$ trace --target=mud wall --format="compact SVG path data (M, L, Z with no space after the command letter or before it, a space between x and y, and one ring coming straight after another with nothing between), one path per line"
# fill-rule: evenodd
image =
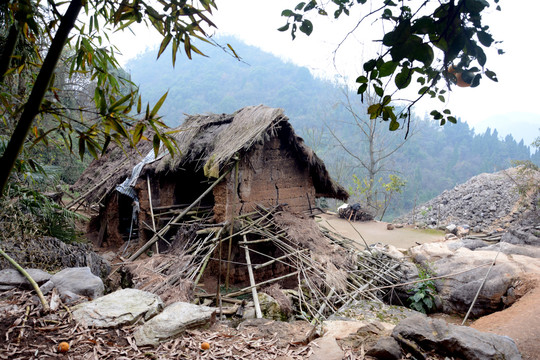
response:
M278 138L274 138L262 144L255 145L240 161L238 172L238 186L236 190L235 171L233 170L223 182L214 188L214 196L215 200L214 213L217 221L223 221L227 219L233 214L239 214L253 211L257 204L269 207L278 204L288 204L288 210L297 213L307 210L314 205L315 191L308 169L301 166L290 151L283 146Z
M146 178L140 178L136 184L135 189L138 195L140 209L138 217L139 223L139 242L142 244L146 243L153 235L152 231L148 230L144 223L145 223L152 227L152 221L150 207L150 197L148 191L148 186ZM169 206L175 204L175 189L176 185L172 179L166 178L155 179L157 178L150 178L150 183L152 203L153 207ZM160 225L156 223L156 227L159 229Z

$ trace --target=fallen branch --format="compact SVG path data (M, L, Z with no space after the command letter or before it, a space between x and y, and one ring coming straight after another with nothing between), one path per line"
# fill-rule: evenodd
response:
M1 249L0 250L0 255L4 256L8 261L29 281L33 288L36 292L45 312L49 312L50 310L49 306L40 289L38 285L28 273L26 270L25 270L13 259Z

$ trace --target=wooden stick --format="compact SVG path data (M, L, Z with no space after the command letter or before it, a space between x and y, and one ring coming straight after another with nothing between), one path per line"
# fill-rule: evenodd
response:
M155 234L156 232L156 228L154 216L152 201L151 190L149 175L147 173L147 184L148 190L149 204L151 216L153 230ZM155 250L156 254L159 254L158 240L155 243Z
M300 271L296 271L273 279L270 279L254 285L256 287L260 287L267 284L287 278L293 276L297 275ZM228 297L233 297L245 294L249 292L251 290L252 286L251 286L244 288L235 292L227 294ZM202 297L213 297L217 295L215 294L203 294L199 296Z
M110 174L104 179L101 182L94 186L76 199L72 201L67 205L64 207L67 209L76 204L83 199L88 195L94 191L100 186L104 184L106 181L110 179L115 172L113 172Z
M208 262L212 254L215 249L215 246L213 249L208 252L203 261L203 264L200 271L199 272L197 278L195 279L193 288L197 288L196 287L200 280L206 268ZM223 228L224 227L220 228L215 238L213 239L219 240Z
M226 290L228 291L229 287L230 265L231 261L232 245L232 234L234 230L235 216L236 206L236 201L238 193L238 175L239 161L237 158L235 165L235 186L233 190L233 194L231 220L230 236L228 244L228 255L227 259L226 280Z
M256 316L258 318L262 318L262 312L260 307L256 286L255 287L255 282L249 251L247 244L244 248L245 250L245 254L248 271L249 278L250 280L250 284L252 287L251 292L252 290L252 295L255 308ZM244 240L246 240L246 236L244 234Z
M307 249L303 249L293 253L288 253L277 258L275 258L264 263L254 266L254 269L259 269L266 266L270 265L276 262L282 262L280 261L288 257L295 255L297 255L302 252L307 251ZM282 263L289 265L283 262Z

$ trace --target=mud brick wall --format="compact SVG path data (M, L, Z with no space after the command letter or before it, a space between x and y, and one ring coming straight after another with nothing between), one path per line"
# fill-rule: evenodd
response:
M135 188L139 201L140 211L138 216L139 224L139 240L142 245L152 237L152 232L146 229L143 221L150 226L152 225L148 187L146 178L140 178L137 182ZM175 183L171 181L165 181L151 177L150 180L152 203L152 207L169 206L175 204ZM155 225L160 229L159 228L158 224Z
M122 235L119 231L119 219L118 215L119 211L118 200L118 195L116 192L111 196L110 196L105 207L99 216L89 223L88 233L92 233L91 236L97 242L100 232L104 232L103 237L102 247L120 247L124 242ZM107 227L104 229L101 227Z
M227 220L232 214L239 214L253 211L257 204L269 207L278 204L288 203L288 210L292 212L301 212L307 210L314 205L315 197L315 190L308 169L301 166L289 150L283 146L277 137L255 146L240 161L238 175L238 188L235 192L235 175L233 170L223 182L214 188L214 196L215 202L214 211L217 222Z

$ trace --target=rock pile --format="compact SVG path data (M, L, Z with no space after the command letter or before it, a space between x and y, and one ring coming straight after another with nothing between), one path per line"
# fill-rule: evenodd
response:
M110 271L110 265L105 259L93 251L90 244L80 243L67 244L56 238L45 236L39 236L34 238L21 239L19 238L7 238L2 240L2 247L5 252L18 263L25 268L38 268L51 272L70 267L89 267L93 274L102 278L106 278ZM12 266L5 258L0 256L0 269L10 269Z
M445 191L433 199L421 205L411 212L398 218L393 222L415 224L419 226L436 227L445 227L452 224L461 225L467 225L475 232L488 232L500 227L506 229L519 222L523 212L527 210L525 204L520 204L520 196L518 192L518 185L525 181L524 176L520 175L517 168L512 168L491 174L485 173L474 177L450 190ZM536 178L540 180L540 174L536 173Z

